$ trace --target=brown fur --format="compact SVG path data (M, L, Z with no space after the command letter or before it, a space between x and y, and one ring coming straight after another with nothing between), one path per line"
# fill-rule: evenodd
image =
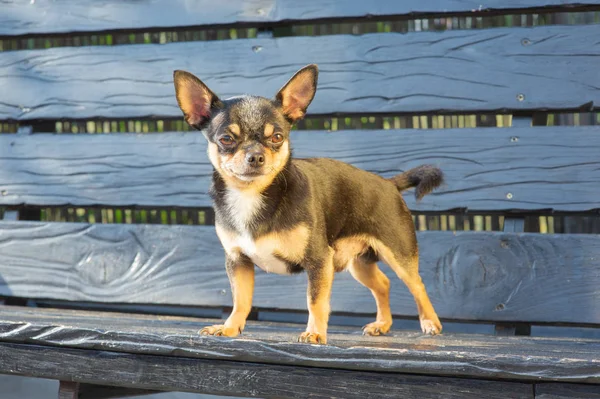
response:
M334 160L324 158L292 159L290 139L291 125L304 116L316 90L318 72L316 66L309 65L296 73L271 100L261 97L245 96L222 101L199 80L189 73L180 71L175 73L175 85L178 102L188 122L203 132L208 141L208 155L215 170L211 192L215 204L216 230L226 252L226 268L232 287L234 310L224 324L205 328L202 334L236 336L242 331L251 308L255 264L268 272L286 274L305 271L308 277L307 300L309 319L305 331L298 338L299 342L326 343L331 291L335 272L348 270L357 281L371 291L377 306L377 319L364 327L364 334L377 335L388 333L392 325L389 297L390 282L377 266L376 261L383 260L408 287L415 299L423 333L438 334L442 328L418 272L418 247L412 218L400 192L415 186L418 199L440 185L443 179L441 171L433 166L422 166L387 179Z

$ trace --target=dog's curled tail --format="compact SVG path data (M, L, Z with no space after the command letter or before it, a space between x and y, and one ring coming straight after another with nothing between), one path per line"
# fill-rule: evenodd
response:
M416 187L415 196L418 201L438 187L442 184L444 179L443 172L438 168L432 165L422 165L390 178L390 180L395 184L399 191L403 191L410 188Z

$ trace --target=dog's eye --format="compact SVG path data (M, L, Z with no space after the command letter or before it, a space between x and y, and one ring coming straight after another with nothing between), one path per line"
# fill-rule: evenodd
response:
M233 138L232 137L228 135L225 135L219 139L219 142L224 145L228 146L233 144L234 142Z
M275 144L281 143L282 142L284 138L283 135L276 133L278 134L274 134L271 138L271 142Z

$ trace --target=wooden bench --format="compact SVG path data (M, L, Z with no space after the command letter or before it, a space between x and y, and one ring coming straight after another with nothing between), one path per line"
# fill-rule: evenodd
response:
M599 96L600 24L475 29L488 19L548 19L563 12L599 12L599 1L433 1L302 1L274 0L213 2L174 0L146 2L47 2L40 0L3 3L0 18L0 126L18 127L18 134L0 134L0 205L6 208L0 234L0 373L60 380L60 398L105 398L157 391L183 391L268 398L320 397L491 398L600 398L600 237L596 234L546 234L525 231L525 218L595 216L600 206L600 128L592 126L532 126L532 119L545 125L547 113L597 111ZM415 304L404 286L389 272L395 326L389 337L361 337L359 324L370 321L376 308L369 292L345 274L337 275L333 290L331 331L327 347L293 343L305 319L306 276L257 275L252 321L240 339L199 336L196 331L230 312L231 296L207 195L211 172L204 138L197 132L86 134L55 134L55 126L128 127L127 121L182 121L171 82L174 68L193 71L223 97L246 93L271 96L298 67L314 62L320 66L319 88L308 117L346 118L375 116L397 129L347 130L343 131L299 130L293 133L296 156L329 156L387 176L423 163L437 163L447 175L447 185L418 204L410 194L405 198L420 222L437 220L442 231L420 231L421 274L446 331L438 337L423 336L418 330ZM202 214L206 226L40 222L40 209L67 209L84 208L99 221L105 208L117 214L157 210ZM448 127L486 115L494 121L511 119L494 114L512 115L512 127L400 130L405 119L423 127ZM452 223L465 215L489 215L488 231L465 231ZM349 24L411 30L407 33L336 34ZM232 29L258 38L209 41ZM317 25L324 35L302 36L302 25ZM168 44L125 44L129 37L164 42ZM47 46L52 48L22 50L23 44ZM436 33L428 24L454 27Z

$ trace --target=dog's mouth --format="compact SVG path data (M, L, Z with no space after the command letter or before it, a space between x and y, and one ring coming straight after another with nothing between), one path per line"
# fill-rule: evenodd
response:
M246 176L251 177L259 176L263 174L262 171L250 171L248 172L241 173L238 175L242 176Z
M254 179L263 175L262 171L249 171L241 173L235 173L236 177L241 180L248 181L254 180Z

